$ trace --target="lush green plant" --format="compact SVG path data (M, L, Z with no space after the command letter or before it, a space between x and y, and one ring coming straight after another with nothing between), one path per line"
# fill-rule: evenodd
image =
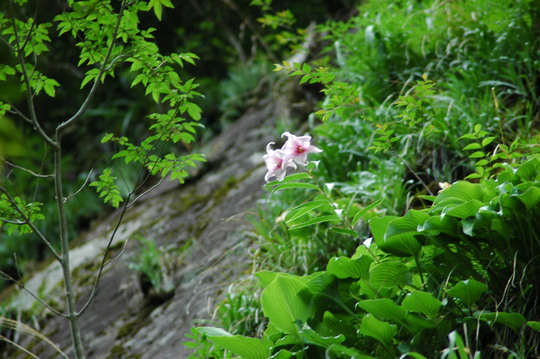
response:
M538 217L538 133L535 120L537 86L525 79L538 79L538 68L531 65L536 57L538 4L529 1L499 2L495 12L491 2L473 1L450 3L437 1L395 2L372 0L359 5L359 15L345 21L329 22L319 28L328 41L325 58L318 58L310 64L282 62L275 69L299 77L301 83L321 86L324 99L315 115L325 122L310 129L322 150L318 170L289 176L277 183L265 208L253 222L254 231L261 244L255 260L262 291L260 305L269 322L260 341L240 335L233 328L219 329L204 326L196 330L199 340L223 349L223 353L247 358L410 357L478 358L483 356L524 358L538 355L538 314L535 306L539 228L532 221ZM372 234L372 244L357 249L324 247L337 232L355 244ZM283 18L267 16L265 21L280 25ZM313 256L328 263L311 267ZM511 32L529 40L523 44ZM299 252L305 242L302 256L291 255Z
M147 239L143 237L139 237L138 240L142 243L142 247L137 255L129 262L129 268L139 272L141 285L143 288L143 293L147 293L151 288L157 290L161 288L164 277L163 271L165 270L162 257L163 257L163 249L158 247L154 241Z
M3 178L0 184L0 223L11 234L31 234L46 247L50 254L62 267L66 289L66 312L51 307L33 293L41 304L69 321L75 355L79 359L85 356L79 325L79 318L92 302L105 265L110 247L122 216L112 234L98 270L94 286L86 303L80 308L75 305L75 293L69 259L68 202L89 187L95 187L104 202L116 208L123 202L124 210L134 202L148 175L168 176L182 182L188 174L187 168L204 159L200 155L167 153L167 144L182 142L188 144L194 141L201 113L201 108L192 101L198 95L193 78L184 82L177 73L185 64L193 64L198 57L191 53L162 54L154 41L153 28L139 29L140 16L152 10L158 19L162 18L163 7L172 7L170 0L124 1L117 4L102 0L79 1L70 0L49 22L33 15L32 5L23 0L3 2L0 14L1 36L8 50L6 63L0 66L0 82L17 83L18 89L0 102L0 116L16 116L19 126L28 126L40 139L41 146L47 148L41 163L18 166L16 157L8 165L16 171L22 171L52 183L51 192L41 200L54 204L57 215L52 217L57 223L57 236L47 228L41 229L37 223L52 214L41 212L42 202L19 195L18 184ZM138 165L138 176L128 194L123 196L119 183L111 167L103 169L99 177L86 179L80 188L70 193L66 185L67 171L62 168L66 157L63 151L71 129L79 124L83 115L90 107L103 83L110 80L122 70L130 74L131 87L140 86L162 111L148 115L148 127L142 137L132 138L119 134L111 127L102 141L120 149L111 157ZM75 47L80 51L73 65L83 74L75 89L65 87L50 75L40 61L57 38L68 35ZM38 101L51 101L59 91L85 91L83 100L72 114L59 116L45 123L36 107ZM20 97L25 98L26 105L24 109L12 100ZM2 272L3 276L14 281L24 290L24 285L7 273ZM46 175L42 174L42 162L48 165Z
M457 345L459 354L464 351L462 339L453 330L463 325L469 347L495 356L497 348L508 348L522 357L534 355L540 338L537 321L525 318L538 318L535 299L538 294L533 285L511 286L512 282L537 283L540 269L536 255L540 249L540 228L533 223L540 213L540 158L535 157L515 169L509 168L494 179L477 184L464 181L457 182L434 197L432 206L424 211L411 210L404 216L375 216L369 220L375 244L359 246L353 256L336 256L329 261L325 270L302 276L266 271L256 273L262 288L261 307L269 322L262 340L231 334L220 329L201 327L197 332L216 345L244 358L267 358L272 356L292 358L339 357L371 357L394 358L400 355L434 357L444 348L447 336L451 338L450 349L443 351L442 358L455 355L452 348ZM284 220L292 226L309 226L324 222L347 223L347 214L317 214L312 218L303 216L314 213L331 200L320 197L289 210ZM278 188L315 186L298 180L307 178L307 174L296 174L276 184ZM377 203L350 213L353 223L366 216ZM356 235L352 229L336 226L342 232ZM497 336L482 335L491 330L496 330Z

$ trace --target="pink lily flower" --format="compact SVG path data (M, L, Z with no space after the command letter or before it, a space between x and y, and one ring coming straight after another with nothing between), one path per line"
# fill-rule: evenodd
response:
M310 136L296 136L288 132L285 132L281 135L288 138L282 148L282 151L295 162L301 165L305 166L307 163L307 155L310 153L317 153L322 152L322 150L310 144L311 138Z
M265 181L268 182L271 177L276 177L278 181L282 181L286 174L287 167L297 168L296 164L292 160L283 150L274 150L270 147L275 143L271 141L267 146L266 150L267 154L263 156L266 166L268 170L265 176Z

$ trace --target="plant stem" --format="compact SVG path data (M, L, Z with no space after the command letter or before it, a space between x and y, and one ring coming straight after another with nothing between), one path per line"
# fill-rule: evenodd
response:
M414 257L415 262L419 272L419 274L421 281L423 290L427 289L426 288L422 267L419 258L418 254L415 254Z

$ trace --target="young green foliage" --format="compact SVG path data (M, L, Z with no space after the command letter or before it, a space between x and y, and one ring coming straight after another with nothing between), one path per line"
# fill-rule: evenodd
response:
M69 257L68 201L86 191L86 187L95 187L101 200L115 208L124 202L123 211L133 202L132 198L150 175L168 176L181 182L189 175L186 169L205 159L200 154L180 154L167 144L183 142L187 146L195 140L202 110L193 100L199 93L195 91L197 85L193 79L183 80L177 72L186 64L193 65L198 57L192 53L163 54L154 41L154 28L141 29L141 19L147 11L153 11L158 20L162 19L163 8L173 8L171 0L130 1L92 0L70 0L41 17L40 8L24 1L10 0L0 8L0 37L7 50L5 63L0 68L0 86L15 84L8 92L0 94L0 117L11 116L18 119L17 125L26 126L36 134L45 149L41 167L29 161L31 169L19 164L23 160L15 156L8 161L2 158L13 171L21 171L38 179L51 179L49 203L44 204L49 212L59 214L50 221L57 224L57 234L46 227L43 231L33 223L45 218L41 211L42 203L10 194L13 186L10 178L1 180L0 222L5 225L10 234L31 233L46 246L61 266L64 275L66 307L65 313L58 313L69 320L75 358L81 359L85 357L79 320L94 298L113 239L111 238L98 271L95 283L85 303L76 302ZM105 168L96 180L92 181L90 168L84 170L89 173L81 188L71 191L71 187L64 182L67 178L67 170L62 166L69 154L65 152L67 139L74 134L72 130L82 122L82 118L94 104L96 95L105 83L116 81L118 77L144 89L144 93L152 99L158 112L149 115L144 136L117 134L113 123L103 142L111 142L122 148L112 158L124 158L125 162L137 165L138 179L122 198L119 181L110 168ZM75 62L64 65L81 77L62 83L50 75L52 54L48 51L61 43L73 44L77 54ZM47 97L56 97L60 91L65 93L82 91L81 102L70 104L69 113L63 112L42 113L37 105L47 101ZM44 168L52 174L41 174ZM73 89L68 85L78 81ZM44 17L52 20L39 22ZM73 58L69 52L67 62ZM40 181L32 182L41 187ZM38 187L31 190L39 193Z

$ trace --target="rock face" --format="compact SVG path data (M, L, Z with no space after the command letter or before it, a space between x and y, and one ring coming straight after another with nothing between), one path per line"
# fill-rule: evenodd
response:
M208 164L193 180L181 186L171 182L165 182L140 200L126 212L113 244L112 256L123 254L106 267L94 301L81 318L82 333L88 358L127 358L154 359L187 357L189 350L183 345L196 319L211 318L214 306L221 298L229 285L244 272L249 264L247 249L250 245L246 230L246 214L254 209L258 200L263 196L264 172L262 157L266 143L275 139L274 121L287 115L282 112L289 105L269 101L253 108L207 145ZM81 306L88 296L99 261L120 213L113 213L82 237L71 253L78 297ZM128 266L142 246L136 236L141 236L168 248L168 291L144 296L139 275ZM63 308L62 294L63 290L59 267L54 262L33 275L26 287L42 295L55 307ZM67 320L48 314L46 319L40 321L40 331L72 357L72 350ZM59 358L59 354L43 343L17 332L17 342L42 358ZM19 291L12 300L22 311L37 307L28 294ZM21 351L0 354L1 358L20 358L29 357Z

